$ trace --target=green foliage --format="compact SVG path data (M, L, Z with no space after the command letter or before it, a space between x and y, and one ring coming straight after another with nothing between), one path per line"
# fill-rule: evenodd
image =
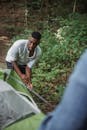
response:
M56 91L57 91L60 98L64 95L63 94L65 87L61 85L59 86L57 86Z
M82 15L84 16L77 15L79 14L73 15L74 14L70 15L68 19L64 19L60 22L61 28L58 29L56 36L58 39L59 45L60 43L60 49L62 45L62 50L63 48L62 52L64 52L65 50L66 57L64 56L65 59L67 59L67 61L75 61L81 54L84 49L85 46L86 48L87 38L87 21L86 16Z
M48 84L48 87L54 86L54 90L56 85L59 86L65 86L65 85L67 78L70 74L76 62L85 49L86 49L87 45L86 46L87 40L87 20L86 15L72 14L66 19L64 19L62 18L60 22L60 27L54 35L54 33L49 31L49 29L45 30L43 33L43 37L41 45L40 45L42 49L43 53L43 54L37 67L35 68L34 69L34 76L33 80L36 87L36 89L38 85L38 88L43 88L45 85L45 83ZM62 89L61 90L60 88L59 93L61 93ZM34 80L36 76L37 80L37 81ZM53 94L53 92L51 96L55 96ZM62 94L59 94L59 98L60 96ZM48 90L47 93L45 94L48 94Z

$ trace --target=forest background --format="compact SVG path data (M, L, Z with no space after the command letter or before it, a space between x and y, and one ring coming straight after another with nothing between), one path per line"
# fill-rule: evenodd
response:
M39 62L33 69L33 74L32 83L33 81L35 91L43 97L49 102L52 104L52 108L49 107L45 104L35 97L34 98L41 109L44 113L46 113L53 110L58 103L59 103L64 91L68 79L73 69L75 64L79 58L80 56L85 50L87 46L87 1L85 0L52 0L0 0L0 50L1 48L0 55L0 67L4 67L2 66L5 65L5 56L8 49L15 40L22 38L28 38L32 31L33 31L37 30L41 32L42 36L41 44L40 45L42 49L42 56Z

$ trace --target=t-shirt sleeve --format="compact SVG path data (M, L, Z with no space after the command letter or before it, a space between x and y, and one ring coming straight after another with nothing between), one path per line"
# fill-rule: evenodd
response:
M11 62L12 61L16 61L19 50L20 47L14 44L13 44L9 50L6 57L6 60Z

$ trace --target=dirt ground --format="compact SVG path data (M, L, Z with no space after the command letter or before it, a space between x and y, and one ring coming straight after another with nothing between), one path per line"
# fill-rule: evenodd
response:
M0 39L0 68L6 68L5 59L7 51L11 44L10 43L10 39L9 38L5 36L1 36Z

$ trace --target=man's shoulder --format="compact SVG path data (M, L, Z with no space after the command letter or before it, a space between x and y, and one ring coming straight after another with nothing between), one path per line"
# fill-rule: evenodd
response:
M40 46L38 44L37 49L38 51L42 51Z
M42 51L40 46L38 44L36 51L37 49L37 55L41 55Z
M18 46L24 45L29 41L25 39L18 39L20 40L16 40L13 45Z

